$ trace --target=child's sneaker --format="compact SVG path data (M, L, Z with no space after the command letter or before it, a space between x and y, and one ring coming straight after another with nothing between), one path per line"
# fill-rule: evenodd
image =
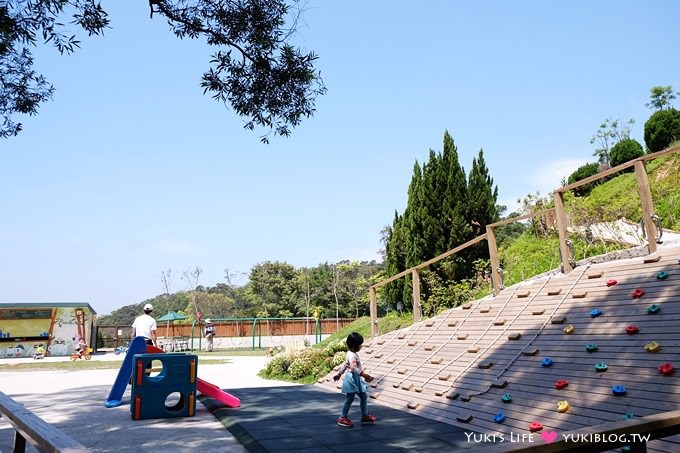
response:
M377 419L375 416L369 414L361 417L361 423L362 425L369 424L375 424Z
M337 424L340 426L351 428L353 427L353 422L347 417L341 417L337 420Z

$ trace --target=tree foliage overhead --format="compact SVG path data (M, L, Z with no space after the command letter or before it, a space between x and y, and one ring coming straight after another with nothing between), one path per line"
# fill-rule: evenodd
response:
M266 143L270 134L286 136L304 119L314 115L316 96L325 94L326 89L319 73L314 67L317 57L313 52L304 52L291 44L301 10L297 0L150 0L151 13L165 17L172 31L178 38L205 39L208 44L218 49L210 62L211 66L203 75L201 85L206 93L230 106L240 116L246 118L245 129L261 127L269 131L261 139ZM54 88L44 77L33 70L33 58L29 49L41 43L54 45L60 53L71 53L80 46L75 35L66 34L67 21L77 25L90 35L100 35L109 25L108 15L95 0L9 0L0 4L0 114L2 118L0 137L17 136L23 126L14 120L16 114L36 114L41 103L51 98Z

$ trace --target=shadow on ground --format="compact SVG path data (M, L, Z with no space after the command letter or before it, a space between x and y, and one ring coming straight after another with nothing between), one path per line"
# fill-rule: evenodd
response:
M201 401L250 452L346 452L369 451L373 453L383 452L426 451L457 451L475 447L474 443L469 442L464 429L424 418L375 404L369 398L369 411L379 419L376 425L362 425L358 422L360 418L359 402L356 398L348 417L355 421L354 428L344 428L335 424L345 397L341 393L331 392L318 386L309 386L229 389L241 398L241 408L227 408L210 398L200 397Z

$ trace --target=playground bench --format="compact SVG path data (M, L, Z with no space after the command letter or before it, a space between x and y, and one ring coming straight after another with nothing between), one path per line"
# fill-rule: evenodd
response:
M19 453L25 452L27 438L39 451L46 452L79 453L89 451L86 447L66 435L30 411L24 406L14 400L2 392L0 392L0 416L5 418L15 429L14 452Z

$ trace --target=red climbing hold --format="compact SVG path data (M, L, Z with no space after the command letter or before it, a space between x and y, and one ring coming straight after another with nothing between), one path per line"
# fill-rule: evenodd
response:
M672 364L670 363L664 363L658 367L658 371L662 374L665 375L669 375L673 373L674 372L674 368Z
M627 333L631 335L639 332L639 328L637 326L633 325L630 325L625 328L625 329Z
M608 281L607 279L606 285L609 287L616 285L618 283L617 280L613 279L609 279Z
M543 429L543 425L540 423L536 421L534 421L529 424L529 428L531 432L535 432L540 431Z
M566 388L568 385L569 384L567 380L557 380L554 385L556 389L560 390Z
M641 298L644 294L645 293L643 289L641 288L636 288L631 294L632 298L636 299L637 298Z

